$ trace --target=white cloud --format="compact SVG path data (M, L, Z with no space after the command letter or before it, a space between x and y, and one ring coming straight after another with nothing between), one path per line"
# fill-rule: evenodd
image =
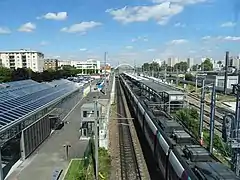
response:
M207 40L211 39L211 36L206 36L202 37L202 40Z
M184 39L175 39L177 40L173 40L169 42L170 45L174 45L183 44L188 42L188 40Z
M50 12L46 14L41 17L37 17L37 19L46 18L44 19L54 20L58 20L58 21L67 19L67 12L62 12L54 13Z
M231 41L240 41L240 36L225 36L227 37L223 37L219 38L222 40Z
M81 48L80 51L87 51L87 49L85 48Z
M36 29L36 25L30 22L29 22L27 23L26 23L21 26L20 27L18 30L18 31L25 32L31 32Z
M162 25L166 24L171 17L182 12L184 8L183 6L176 4L170 5L169 1L164 3L158 4L150 6L139 6L129 7L125 7L118 9L109 9L105 11L114 17L112 18L117 21L121 22L125 24L135 22L145 22L151 20L156 20L158 24Z
M206 36L201 39L206 40L214 40L229 41L240 41L240 36L220 36L214 37Z
M163 3L167 2L179 4L183 4L183 5L187 4L191 4L202 3L207 1L209 0L153 0L154 3Z
M50 43L46 41L41 41L40 44L41 46L45 46L46 45Z
M237 24L236 23L230 22L226 22L222 24L221 27L233 27Z
M147 49L148 52L152 52L156 51L156 49Z
M10 34L11 32L9 28L4 27L0 27L0 34Z
M65 27L61 29L62 32L75 33L79 32L82 33L87 33L85 32L97 26L99 26L103 24L99 22L89 21L91 22L83 22L76 24L74 24L69 27Z
M127 46L124 48L128 49L132 49L134 47L132 46Z
M148 40L148 38L144 36L139 36L136 38L134 38L130 41L134 42L139 41L143 41L147 42Z
M186 25L179 22L177 23L175 23L174 26L177 27L185 27Z

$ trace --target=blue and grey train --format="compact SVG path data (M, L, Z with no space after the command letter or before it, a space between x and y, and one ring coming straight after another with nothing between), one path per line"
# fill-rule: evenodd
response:
M202 147L189 136L189 138L192 140L184 143L179 143L172 141L172 137L168 137L171 136L163 126L159 123L159 117L154 116L153 114L139 96L135 94L127 81L127 75L120 75L120 81L125 88L124 89L126 95L134 112L142 130L149 144L151 151L154 155L157 165L166 180L199 180L232 179L239 179L230 169L220 163L206 150ZM184 133L183 126L179 125L179 130ZM163 115L160 119L162 119L164 125L164 118L168 117ZM197 150L195 153L193 149ZM187 151L187 147L190 149ZM177 133L178 128L176 128ZM189 155L184 155L184 153Z

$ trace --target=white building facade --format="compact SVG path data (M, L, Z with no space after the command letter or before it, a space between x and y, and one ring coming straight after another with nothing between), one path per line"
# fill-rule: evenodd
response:
M58 67L60 67L70 65L71 67L71 61L69 60L59 60L58 63Z
M81 74L87 74L96 73L100 73L100 69L101 69L100 65L100 61L93 59L89 59L85 61L71 61L71 66L77 67L75 68L78 69L81 71Z
M25 50L22 49L18 51L0 51L0 61L2 62L2 66L5 67L12 69L23 68L29 68L33 70L31 71L38 72L42 72L44 68L44 54L40 52L37 51Z

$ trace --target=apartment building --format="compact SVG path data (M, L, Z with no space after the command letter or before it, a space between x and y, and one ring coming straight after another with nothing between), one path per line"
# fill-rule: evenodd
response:
M174 58L168 58L167 63L168 66L173 67L175 67L173 66L181 61L178 60L180 59L176 57Z
M67 66L67 65L71 66L71 61L69 60L59 60L58 63L58 67Z
M44 70L52 69L53 70L57 70L58 68L58 60L56 59L44 59Z
M2 66L5 67L13 69L22 68L29 68L33 70L35 72L42 72L44 68L44 54L40 52L22 49L18 51L0 51L0 61L2 61Z

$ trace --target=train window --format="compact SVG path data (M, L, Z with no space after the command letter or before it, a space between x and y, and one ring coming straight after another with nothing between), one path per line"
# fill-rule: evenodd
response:
M154 140L154 135L151 130L148 124L147 123L145 128L147 133L147 138L152 149L153 151L153 145L154 143L153 138Z
M169 165L169 180L180 180L180 179L177 175L172 166L170 162Z
M159 141L157 141L156 148L157 157L161 159L162 164L165 170L166 166L167 156L163 150L159 143Z

